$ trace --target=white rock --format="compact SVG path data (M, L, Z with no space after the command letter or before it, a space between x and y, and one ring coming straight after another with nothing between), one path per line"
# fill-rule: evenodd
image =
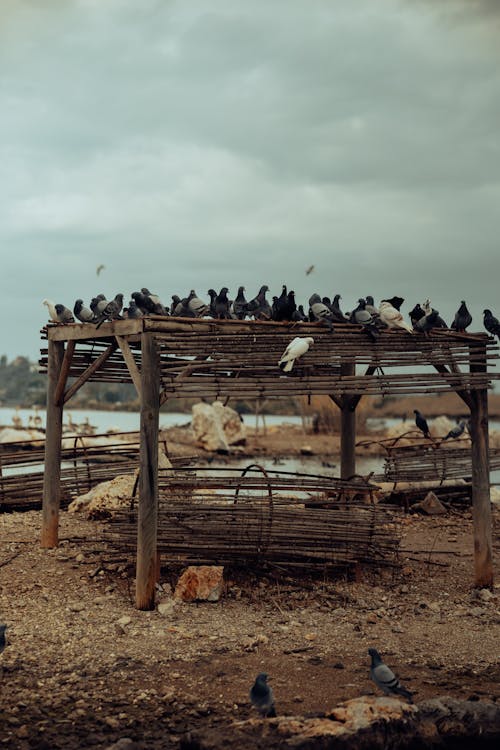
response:
M229 446L244 442L246 438L245 427L241 421L237 412L229 407L216 400L213 404L199 403L192 406L192 421L191 426L195 440L199 442L206 451L229 451Z

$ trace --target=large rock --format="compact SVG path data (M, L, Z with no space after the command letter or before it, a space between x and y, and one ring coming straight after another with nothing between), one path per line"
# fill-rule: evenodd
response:
M10 443L22 441L34 441L45 440L45 433L36 430L26 429L19 429L7 427L0 430L0 443Z
M245 428L237 412L229 407L225 406L220 401L216 401L211 404L201 403L195 404L192 408L192 421L191 426L195 440L207 451L229 452L229 446L244 443L246 439Z
M112 510L126 507L130 504L138 471L133 474L119 475L108 481L102 482L94 487L88 492L77 497L68 507L68 511L72 513L86 511L88 518L97 518L109 516Z
M218 601L222 592L223 584L223 566L190 566L183 572L178 581L174 593L174 598L187 602L196 601Z

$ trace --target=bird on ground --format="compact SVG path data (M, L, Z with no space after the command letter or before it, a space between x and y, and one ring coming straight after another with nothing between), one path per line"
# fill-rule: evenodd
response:
M227 287L222 287L220 291L215 300L215 315L216 319L230 319L230 302L227 296L228 291L229 291Z
M483 312L483 324L488 333L495 335L500 339L500 323L498 319L493 315L491 309L485 309Z
M68 308L62 304L56 304L55 309L58 321L62 324L74 323L75 321L72 311Z
M266 298L266 294L269 290L268 285L263 285L254 299L251 300L248 304L248 313L252 315L257 320L271 320L272 316L272 310Z
M83 299L77 299L74 306L73 311L75 317L79 320L84 323L93 322L95 318L92 310L83 305Z
M252 706L257 710L262 718L271 718L276 717L273 690L267 683L268 675L265 673L258 674L249 694Z
M247 302L244 295L245 290L245 286L240 286L236 297L231 306L231 311L232 316L237 319L242 320L246 317L247 311Z
M0 653L2 653L6 647L6 643L5 632L8 626L4 624L0 624Z
M332 319L333 321L333 316L332 312L322 301L319 294L315 293L309 298L310 318L314 321L318 321L326 323L329 327L333 331Z
M380 331L376 325L373 317L370 312L366 309L366 303L365 299L361 298L358 301L358 305L351 314L350 318L350 322L356 323L363 326L372 341L376 341L380 335Z
M96 320L96 330L107 320L115 320L123 318L120 314L123 306L123 294L118 293L113 300L109 301Z
M415 417L415 423L419 430L420 429L426 438L431 438L429 429L428 424L425 418L419 410L415 409L414 411Z
M466 425L466 420L460 420L458 424L449 431L447 435L442 440L453 439L457 439L464 433Z
M461 301L461 304L455 315L451 328L456 331L464 333L466 329L470 325L472 321L472 317L469 312L467 307L465 301Z
M311 337L301 338L303 337L295 337L288 345L280 359L278 365L283 372L290 372L294 366L295 360L305 354L314 343L314 339Z
M188 297L188 301L187 305L189 309L193 312L195 317L202 317L209 314L211 308L206 303L197 296L195 290L191 290Z
M385 695L400 695L404 697L411 703L413 703L413 698L412 693L403 687L394 673L383 661L378 651L373 648L369 648L367 653L371 656L370 677L377 686L383 691Z
M49 316L52 321L56 323L60 322L57 313L55 304L52 300L46 299L42 300L42 304L46 306L48 310Z
M379 312L380 320L389 328L397 328L404 329L413 335L413 329L404 319L400 311L388 300L381 300L379 307Z

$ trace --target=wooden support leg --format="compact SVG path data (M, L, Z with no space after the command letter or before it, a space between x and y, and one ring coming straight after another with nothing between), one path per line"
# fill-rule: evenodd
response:
M356 441L356 417L355 410L352 411L348 403L341 408L341 479L347 479L356 473L355 443Z
M61 447L63 412L62 402L57 406L55 396L64 358L64 342L48 340L48 376L46 414L46 430L42 514L41 544L42 548L50 548L57 547L58 543L59 511L61 490L60 486L61 464Z
M472 447L472 491L474 538L474 584L476 588L493 587L492 540L492 526L489 475L488 416L487 390L472 391L471 421L470 419Z
M146 333L142 334L141 352L141 364L140 465L136 580L136 608L143 610L152 610L155 605L155 585L157 578L158 473L158 444L160 389L159 356L153 334Z

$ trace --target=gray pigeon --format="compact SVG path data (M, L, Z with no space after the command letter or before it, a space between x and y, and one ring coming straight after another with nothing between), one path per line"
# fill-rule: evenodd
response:
M135 300L131 299L129 303L127 310L127 317L130 319L135 319L143 317L143 312L138 306Z
M313 321L318 321L326 323L329 327L333 331L332 319L333 321L333 315L331 310L323 303L319 294L315 293L309 299L309 303L310 311Z
M106 320L112 320L121 319L122 316L120 314L123 304L123 294L119 293L115 297L114 299L107 303L107 304L97 318L96 323L97 321L96 329L100 327Z
M461 420L455 427L451 429L448 433L442 440L452 439L456 439L460 437L464 432L466 425L466 420Z
M73 314L70 309L69 309L62 304L56 304L55 309L57 316L58 321L63 324L75 323L75 320Z
M404 688L390 668L383 662L380 655L376 649L371 648L367 650L371 658L370 677L381 690L387 695L400 695L406 698L411 703L413 703L412 693Z
M152 304L154 308L150 311L154 313L153 314L165 316L169 314L166 309L162 303L158 295L150 292L149 289L144 287L145 288L141 288L141 292Z
M266 298L266 294L269 290L268 285L263 285L254 299L249 302L247 308L249 314L253 316L257 320L272 320L272 309Z
M0 653L2 653L6 647L6 643L5 632L8 626L4 624L0 624Z
M380 332L375 323L372 315L366 308L366 302L362 297L358 301L358 305L351 314L350 319L351 322L356 323L363 326L372 341L376 341L380 334Z
M93 322L95 318L92 310L84 306L82 299L76 299L73 311L76 318L84 323Z
M236 297L234 301L231 306L231 310L230 310L232 317L237 319L242 320L246 317L247 311L247 302L244 295L245 287L240 286Z
M90 308L96 317L102 310L106 306L107 302L104 294L99 294L91 300L90 304Z
M193 313L195 317L202 317L208 315L210 311L210 307L202 300L197 296L195 290L191 290L189 297L187 299L187 306L189 310Z
M271 718L276 717L273 692L271 688L267 683L268 674L264 673L261 673L257 675L255 682L250 690L250 699L253 706L259 713L262 718Z

